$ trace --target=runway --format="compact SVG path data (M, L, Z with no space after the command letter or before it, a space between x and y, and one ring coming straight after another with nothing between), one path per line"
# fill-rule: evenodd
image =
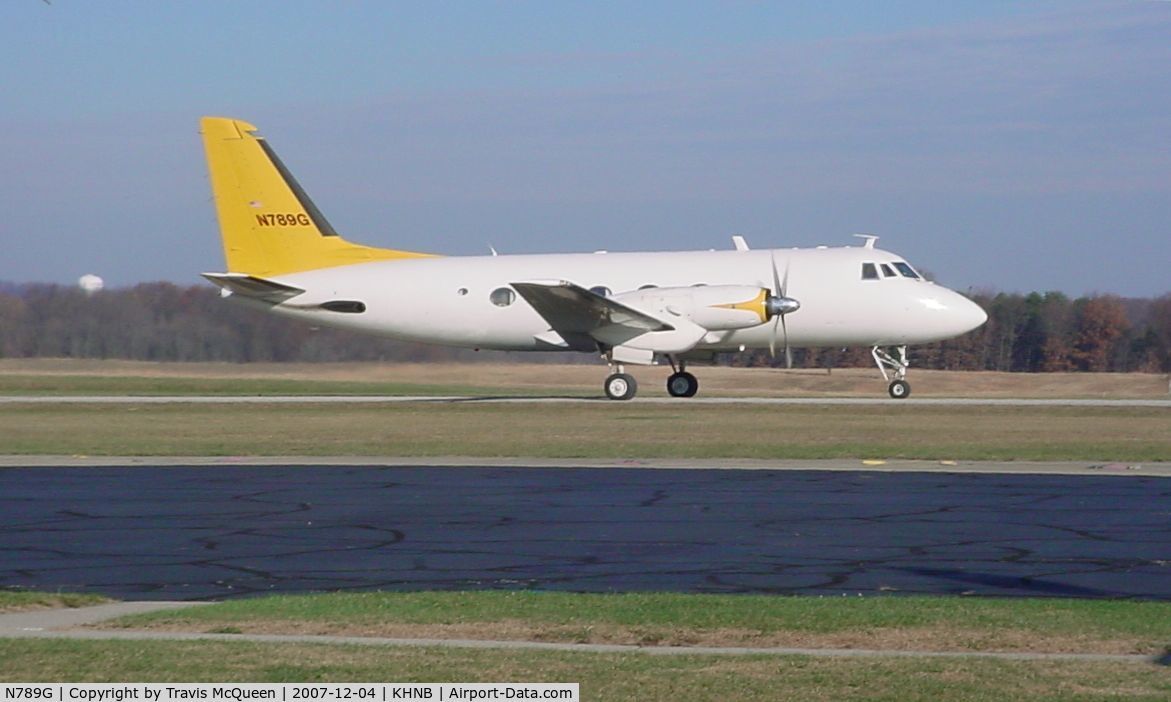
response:
M1059 475L690 468L686 469L396 466L271 466L0 468L0 586L99 592L123 598L184 600L219 599L259 593L376 589L515 589L793 593L839 596L882 592L1171 599L1171 478L1140 475Z
M179 404L391 404L414 403L451 404L504 404L527 403L551 404L614 403L604 397L538 396L429 396L387 395L147 395L140 396L126 395L8 395L0 397L0 404L96 404L100 405ZM715 405L738 404L765 405L897 406L1040 407L1096 407L1171 408L1171 399L1153 399L1051 398L911 398L896 400L885 397L826 397L822 398L796 397L708 397L676 398L656 396L640 396L614 406L627 406L631 404Z

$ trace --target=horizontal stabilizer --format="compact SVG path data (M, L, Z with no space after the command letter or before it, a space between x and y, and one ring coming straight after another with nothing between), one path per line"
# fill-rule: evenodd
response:
M202 273L203 277L214 283L230 293L272 304L278 304L304 293L303 289L262 278L245 274L231 273Z

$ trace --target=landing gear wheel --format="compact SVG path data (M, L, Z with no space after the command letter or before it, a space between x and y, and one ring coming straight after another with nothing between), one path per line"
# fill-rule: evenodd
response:
M604 386L604 390L608 398L614 400L629 400L633 398L637 391L637 384L633 376L625 373L616 373L607 377Z
M910 395L911 391L909 383L904 380L896 380L890 383L888 390L890 397L894 399L905 399Z
M669 395L673 397L692 397L698 392L698 380L694 375L688 372L683 371L672 374L667 381L667 390Z

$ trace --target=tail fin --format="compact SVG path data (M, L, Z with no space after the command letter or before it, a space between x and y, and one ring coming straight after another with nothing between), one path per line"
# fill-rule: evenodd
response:
M420 253L374 248L352 244L339 236L263 138L255 135L256 127L243 121L205 116L201 121L201 131L205 148L227 266L229 272L261 276L271 276L370 261L429 256Z

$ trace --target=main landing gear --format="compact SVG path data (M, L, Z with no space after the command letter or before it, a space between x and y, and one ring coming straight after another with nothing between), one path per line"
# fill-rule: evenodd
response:
M672 374L668 379L666 385L668 394L674 397L692 397L698 392L698 380L693 374L683 371Z
M613 400L631 400L637 392L637 382L633 376L626 373L622 364L618 364L607 358L612 372L606 379L603 386L606 396ZM686 371L684 363L668 356L673 372L667 381L666 386L668 394L673 397L689 398L697 394L699 384L697 378L692 374Z
M613 373L606 378L604 385L604 391L608 398L612 400L629 400L633 398L637 391L637 383L634 377L624 372L624 367L620 364L616 366L617 372Z
M896 347L898 355L897 359L876 345L872 350L872 356L885 380L889 380L888 393L892 399L905 399L911 394L911 386L905 379L909 363L906 356L906 345ZM887 369L893 370L894 378L892 381Z
M677 365L674 358L667 356L674 373L669 377L666 384L667 391L670 396L687 398L692 397L697 393L699 385L696 377L685 370L685 365L681 360Z

